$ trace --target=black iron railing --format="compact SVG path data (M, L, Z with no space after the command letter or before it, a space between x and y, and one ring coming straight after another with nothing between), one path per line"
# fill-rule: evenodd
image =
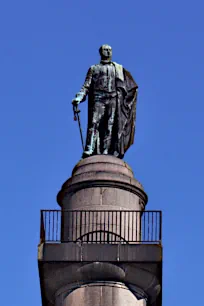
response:
M68 210L64 211L58 210L41 210L41 232L40 234L41 242L64 242L97 243L121 243L125 244L127 243L131 244L136 243L155 243L160 244L162 236L162 215L161 211L119 211L83 210Z

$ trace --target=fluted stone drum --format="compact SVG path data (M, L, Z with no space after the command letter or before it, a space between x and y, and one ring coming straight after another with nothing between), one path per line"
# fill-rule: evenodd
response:
M74 290L65 298L63 306L80 306L78 305L85 306L91 305L104 306L129 306L127 305L136 306L146 306L146 300L142 298L138 300L135 295L123 284L110 282L94 282L96 283L91 283Z
M59 205L62 207L62 242L65 241L93 243L128 243L140 241L141 229L141 215L147 202L147 196L144 191L142 185L133 177L133 173L131 169L124 161L113 156L103 155L97 155L82 160L77 164L73 170L71 178L65 182L57 197Z

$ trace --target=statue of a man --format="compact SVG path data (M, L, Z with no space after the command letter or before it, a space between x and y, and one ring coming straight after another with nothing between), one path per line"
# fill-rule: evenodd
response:
M134 141L135 125L136 111L137 89L138 87L129 72L120 65L112 61L112 48L108 45L102 45L99 50L101 60L99 64L94 65L89 68L85 81L85 82L80 91L72 102L75 106L86 100L86 96L88 95L88 124L85 150L83 154L84 158L92 155L101 154L109 154L117 157L122 158L127 150Z

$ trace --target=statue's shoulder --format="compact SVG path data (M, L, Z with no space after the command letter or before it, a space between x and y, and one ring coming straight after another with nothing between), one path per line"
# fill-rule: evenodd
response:
M95 64L91 66L90 69L94 70L95 69L101 65L99 64Z
M123 66L120 64L116 62L112 62L115 66L116 67L120 69L123 69Z
M88 71L93 71L93 70L95 66L96 65L93 65L89 67Z
M93 64L95 65L90 66L89 71L91 73L95 72L97 68L99 65L97 64Z

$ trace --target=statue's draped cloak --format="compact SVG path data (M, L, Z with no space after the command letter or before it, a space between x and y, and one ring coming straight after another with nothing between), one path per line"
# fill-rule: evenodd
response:
M118 157L122 158L127 150L134 142L135 127L136 113L137 91L138 86L132 77L131 74L120 65L116 63L112 63L115 65L116 73L117 104L115 117L112 135L112 139L111 143L110 154L114 154L114 152L118 152ZM88 120L87 137L91 125L93 113L93 108L94 98L93 89L90 85L88 96ZM100 139L104 137L104 130L108 127L104 127L104 120L99 128L99 135L97 135L96 146L95 150L93 154L102 154L104 148L101 148Z

